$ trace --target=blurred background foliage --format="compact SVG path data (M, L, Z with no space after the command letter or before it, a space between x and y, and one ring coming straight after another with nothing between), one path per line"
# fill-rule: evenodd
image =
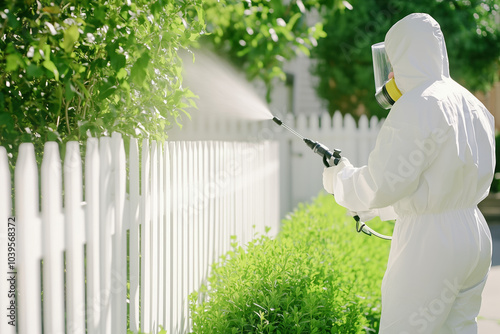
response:
M452 77L471 91L486 91L499 79L500 65L500 0L426 0L416 1L394 0L385 1L377 0L351 0L351 10L338 11L332 10L323 10L324 28L327 37L320 40L311 57L318 60L312 70L319 80L317 91L319 96L326 101L330 114L337 110L358 116L364 113L385 118L387 111L379 107L374 97L374 84L371 45L384 40L386 33L392 25L405 16L414 12L427 12L439 22L446 41L450 64L450 72Z
M305 16L312 10L317 10L323 7L335 10L343 7L342 1L336 0L294 0L290 1L276 0L258 0L252 1L230 0L221 1L215 0L204 0L204 7L207 17L207 30L209 34L202 40L213 47L218 54L231 60L237 67L245 70L249 80L259 78L265 83L267 90L267 99L269 103L274 77L284 81L286 77L283 67L284 62L291 59L298 53L303 53L309 57L310 50L318 45L318 40L326 36L323 30L323 21L308 23Z
M83 141L89 136L107 135L114 131L131 136L162 140L167 138L169 128L181 124L188 108L195 106L196 94L182 85L182 61L178 53L187 49L195 58L198 45L209 46L242 69L250 80L259 79L266 84L268 101L275 80L285 80L284 63L301 53L314 58L312 71L318 78L317 92L331 111L339 110L345 113L385 116L385 112L375 103L370 45L383 39L390 26L408 13L422 11L430 13L440 23L447 42L452 76L471 90L486 90L498 79L500 47L498 23L499 0L470 1L466 0L424 0L417 2L368 0L364 1L320 0L257 0L253 1L227 0L82 0L8 0L0 3L0 143L13 153L21 142L30 141L37 143L53 140L63 143L69 140Z
M127 135L162 140L167 138L168 129L176 124L180 125L188 107L195 106L195 94L182 85L182 61L179 55L180 50L190 50L194 56L201 37L221 53L225 53L243 68L251 79L258 77L266 82L270 92L272 79L276 77L284 78L283 62L293 57L297 49L308 54L310 50L324 34L320 23L308 28L303 16L311 8L320 6L317 0L292 1L286 5L277 0L261 1L211 0L156 0L95 0L8 0L0 3L0 143L12 154L21 142L34 141L40 153L43 142L78 140L82 142L89 136L107 135L114 131ZM338 0L323 2L333 6Z
M177 54L178 49L187 48L205 29L204 21L189 19L202 10L200 0L170 1L166 2L141 0L132 1L104 0L63 0L55 1L15 0L0 3L0 143L12 152L21 142L31 141L38 145L46 141L84 140L88 135L97 136L115 131L136 136L151 136L158 139L166 138L166 129L192 102L193 93L183 88L181 77L182 64Z

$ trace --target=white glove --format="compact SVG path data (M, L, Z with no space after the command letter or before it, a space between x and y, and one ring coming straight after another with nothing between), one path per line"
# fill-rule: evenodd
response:
M323 175L323 186L326 191L331 194L334 194L335 185L337 181L337 175L346 165L350 165L350 163L347 158L342 157L338 164L334 166L326 168L327 167L324 168Z

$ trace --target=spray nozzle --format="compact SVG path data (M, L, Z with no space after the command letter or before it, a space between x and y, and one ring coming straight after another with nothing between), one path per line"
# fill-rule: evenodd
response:
M277 124L281 126L283 123L278 117L273 116L273 119L272 120Z

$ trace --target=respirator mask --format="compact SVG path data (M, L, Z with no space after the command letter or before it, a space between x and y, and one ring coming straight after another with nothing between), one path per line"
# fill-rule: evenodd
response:
M375 84L375 97L380 106L385 109L390 109L395 102L402 96L402 94L396 85L394 78L388 79L388 76L393 70L387 55L384 42L382 42L372 45L372 53Z

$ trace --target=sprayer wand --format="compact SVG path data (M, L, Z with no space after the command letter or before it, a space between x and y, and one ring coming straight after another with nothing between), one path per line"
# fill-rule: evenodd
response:
M326 167L330 167L333 165L337 165L341 158L341 150L335 148L332 153L328 147L318 142L304 137L291 128L286 125L277 117L273 117L273 121L277 124L285 128L305 142L308 147L312 149L312 151L323 157L323 162Z
M336 166L339 162L341 158L341 150L335 148L332 153L328 147L318 142L304 137L291 128L286 125L277 117L273 116L273 121L280 126L284 127L293 134L305 142L308 147L323 158L323 162L326 167ZM375 231L362 222L359 216L356 213L353 217L356 222L356 228L357 232L363 232L369 236L374 235L380 238L388 240L392 240L392 237L381 234Z

